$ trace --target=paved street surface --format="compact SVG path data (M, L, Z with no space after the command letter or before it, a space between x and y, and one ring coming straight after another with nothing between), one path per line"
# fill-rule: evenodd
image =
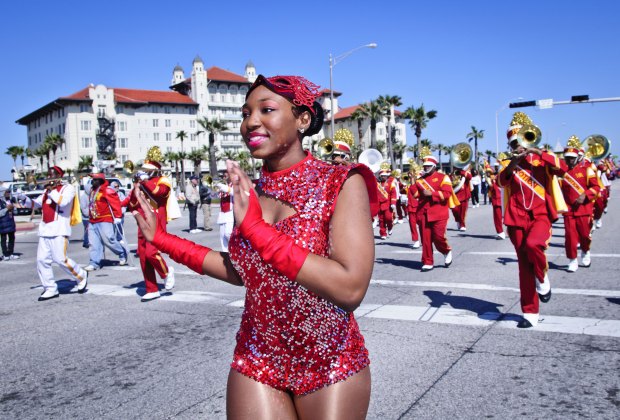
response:
M371 285L363 303L356 313L371 356L373 385L369 419L589 418L616 419L620 417L620 290L618 269L620 261L620 183L616 182L602 229L595 232L591 268L581 268L575 273L566 272L562 221L555 225L549 251L550 278L553 289L552 301L541 305L542 322L536 329L522 330L515 328L520 314L516 256L509 240L495 240L490 206L469 209L467 232L457 232L451 220L447 236L454 250L454 262L450 268L443 268L443 256L436 254L436 269L421 274L420 250L412 250L408 223L396 225L393 235L385 242L376 237L376 262ZM225 418L226 379L242 310L244 290L197 274L175 264L178 284L172 293L152 302L141 303L142 283L138 260L130 267L120 267L112 254L108 266L91 274L88 293L77 295L73 283L57 269L61 297L47 302L36 302L41 290L35 264L37 232L20 233L15 247L22 260L0 263L0 418L5 419L220 419ZM189 235L186 211L183 219L170 223L171 232L219 249L217 231ZM68 252L78 262L88 264L88 252L81 247L82 227L75 228ZM132 250L136 248L136 224L130 216L125 221Z

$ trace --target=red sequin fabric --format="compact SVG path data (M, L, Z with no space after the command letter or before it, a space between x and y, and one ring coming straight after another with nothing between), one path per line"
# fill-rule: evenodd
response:
M238 333L232 368L245 375L271 387L301 395L309 393L331 384L344 380L369 365L368 353L354 316L289 279L267 264L235 228L230 239L229 246L231 261L246 285L245 308ZM334 166L308 156L293 167L272 174L264 169L258 182L258 191L291 205L297 214L276 223L274 228L296 239L297 244L320 256L329 257L329 224L339 191L352 166Z

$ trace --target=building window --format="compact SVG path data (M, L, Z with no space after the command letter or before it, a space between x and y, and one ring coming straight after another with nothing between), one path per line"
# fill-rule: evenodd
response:
M158 119L153 119L153 127L158 127Z
M171 127L171 120L169 119L165 119L165 127Z
M122 165L123 164L128 160L128 155L119 155L119 161Z
M190 128L196 128L196 121L194 120L190 120Z
M80 112L88 112L88 105L82 104L80 104Z
M98 117L106 117L106 109L104 105L99 105L98 108Z
M153 140L155 141L159 141L159 133L154 133L153 136Z
M190 134L190 141L195 141L196 139L196 135L194 134Z
M171 141L172 139L172 133L167 133L165 134L166 140L167 141Z
M170 107L169 106L165 106L164 108L164 112L167 114L168 114L172 111L170 111Z
M166 148L166 152L172 152L172 148L171 146L167 146Z
M88 131L92 129L91 121L80 121L80 126L81 130L86 131Z
M151 108L153 109L153 113L158 113L159 111L158 106L155 105Z
M128 146L128 139L126 138L119 138L118 141L118 147L121 148L127 148Z
M91 148L93 144L92 139L93 138L87 137L83 137L81 140L81 147L84 148Z

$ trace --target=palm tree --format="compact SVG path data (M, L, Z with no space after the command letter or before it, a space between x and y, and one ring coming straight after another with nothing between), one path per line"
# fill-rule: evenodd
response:
M199 149L193 150L187 154L187 159L193 162L194 168L194 175L200 177L201 169L201 164L204 160L208 158L208 147L204 146Z
M80 160L78 163L77 171L80 172L90 172L90 170L93 165L93 156L91 155L82 155L81 157L80 155Z
M53 133L54 134L50 134L45 137L44 142L49 144L50 146L51 151L53 154L53 160L54 164L56 164L56 160L55 159L57 150L62 147L62 146L65 142L65 139L61 136L59 134Z
M47 169L47 171L49 171L50 165L50 154L52 151L51 143L44 141L40 146L38 149L43 155L46 159ZM42 158L40 158L41 164L41 171L43 171L43 162Z
M451 145L446 147L446 152L450 155L453 149L454 149L454 145ZM451 174L454 170L454 167L452 159L450 159L450 172Z
M33 151L30 148L26 147L25 147L20 155L22 166L23 167L24 165L24 161L26 157L29 158L29 159L34 157Z
M183 130L177 132L175 138L179 139L181 143L181 147L179 156L178 157L181 162L181 184L184 185L185 181L184 162L184 158L185 156L183 148L183 142L188 136L187 132Z
M366 118L370 119L371 139L371 148L378 149L376 137L376 125L378 120L382 119L385 114L385 109L376 101L371 101L368 103L362 104L359 109L360 113Z
M170 162L170 164L175 166L175 177L177 185L179 185L179 175L178 164L180 159L178 153L170 151L164 154L164 161L166 161Z
M429 121L437 116L437 111L434 110L426 111L423 104L418 108L412 106L408 107L402 114L403 118L408 119L411 127L417 139L417 147L414 154L418 163L420 163L421 138L422 130L426 128Z
M548 151L552 151L553 149L553 148L550 144L546 143L542 145L542 149L544 149Z
M217 119L209 120L207 118L203 118L198 120L198 124L203 128L196 133L200 134L203 132L208 132L209 146L208 144L209 159L210 175L215 179L217 175L217 163L216 159L215 138L217 134L223 131L227 131L229 129L225 123Z
M479 165L478 147L478 143L477 145L479 139L483 139L484 135L484 130L479 130L479 131L473 126L471 126L471 132L467 134L467 139L470 143L473 139L474 141L474 148L475 164L475 168L478 169Z
M399 167L402 173L403 169L403 155L404 155L407 148L406 144L399 143L398 144L394 144L393 149L394 156L399 162Z
M440 169L442 166L442 155L445 150L445 145L444 145L440 143L433 145L433 150L438 152L438 168Z
M385 155L386 142L381 140L382 141L377 141L375 147L382 155Z
M361 112L359 106L351 115L352 119L357 122L358 136L358 145L363 148L363 137L362 124L365 118L365 117Z
M10 155L14 162L14 167L16 167L16 158L24 153L24 148L21 146L9 146L5 152L6 155Z
M243 150L238 152L236 156L241 168L247 173L252 172L252 177L255 178L255 168L253 164L253 159L251 155L248 151Z
M385 114L387 114L388 118L387 132L386 139L387 137L388 151L390 161L394 163L394 159L393 146L394 140L391 136L391 128L394 121L394 107L402 105L402 99L400 96L380 95L377 101L384 109Z

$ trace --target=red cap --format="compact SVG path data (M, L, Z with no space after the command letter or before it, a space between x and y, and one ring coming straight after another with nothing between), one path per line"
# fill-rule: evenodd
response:
M105 181L105 174L103 173L91 173L89 176L94 179L104 179Z
M49 169L52 169L58 173L60 177L63 177L64 175L64 171L58 166L53 166Z
M430 155L423 157L423 165L430 164L438 165L438 160L434 156Z
M152 170L159 170L161 169L161 165L159 162L152 160L145 160L142 166L143 169Z

